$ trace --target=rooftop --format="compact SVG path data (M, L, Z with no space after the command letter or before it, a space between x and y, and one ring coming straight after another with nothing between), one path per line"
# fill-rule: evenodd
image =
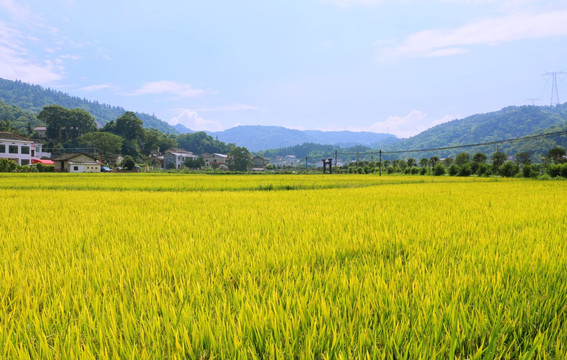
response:
M16 140L33 141L30 139L25 137L9 132L0 132L0 139L7 140Z
M69 160L78 156L83 155L88 157L96 161L95 159L88 155L83 153L70 153L68 154L64 154L52 160L57 161L64 161Z

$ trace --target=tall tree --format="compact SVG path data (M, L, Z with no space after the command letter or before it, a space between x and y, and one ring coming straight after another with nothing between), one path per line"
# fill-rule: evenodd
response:
M230 151L228 155L229 157L228 161L229 169L235 171L247 171L251 163L251 156L249 151L244 147L240 147L236 146Z
M49 140L54 140L60 143L64 142L63 137L63 133L66 121L67 114L67 110L61 106L57 105L50 105L44 107L36 117L47 124L47 129L46 134Z
M117 135L106 132L91 132L86 134L85 134L79 138L79 144L84 147L90 147L95 148L96 153L101 154L107 162L113 158L113 156L121 151L123 140L123 138Z
M66 132L68 139L77 139L82 135L95 130L96 128L96 123L94 119L91 114L86 111L82 109L78 109L68 110L67 116L68 116L67 122L68 130Z
M462 165L469 163L470 157L470 156L468 153L464 152L457 154L455 158L455 164L460 167L460 166L464 166Z
M144 138L141 142L141 150L145 155L149 155L152 152L158 151L163 152L170 148L176 147L177 143L173 135L169 136L164 134L158 130L154 129L145 130Z
M475 153L472 158L472 163L477 164L482 164L486 162L487 158L487 157L485 154L481 153Z
M0 120L0 131L11 132L17 132L17 130L16 128L12 126L12 124L11 120L7 119L8 120Z
M436 164L440 162L440 161L439 157L435 156L432 156L429 160L429 165L431 168L435 167Z
M478 152L474 154L471 161L471 169L473 173L477 173L478 169L479 169L480 165L485 163L487 159L487 157L485 154Z
M519 164L524 165L530 165L531 161L531 156L530 152L521 152L516 154L516 160Z
M494 168L496 169L500 167L507 159L507 155L505 153L501 152L495 152L492 156L492 163Z
M70 110L58 105L50 105L44 107L37 117L39 119L43 121L47 124L47 135L50 140L54 140L60 143L77 140L80 136L96 129L96 124L93 117L86 111L81 109L76 109Z
M135 140L142 139L144 135L143 123L137 116L134 112L127 111L115 121L113 132L118 135L119 135L128 140Z
M548 159L552 161L557 164L563 162L564 160L564 156L566 155L566 151L564 148L560 147L556 147L551 149L550 149L547 154Z
M230 149L231 145L215 139L209 135L204 132L198 132L194 133L190 133L177 136L177 141L180 147L189 151L193 152L197 154L208 153L227 153Z

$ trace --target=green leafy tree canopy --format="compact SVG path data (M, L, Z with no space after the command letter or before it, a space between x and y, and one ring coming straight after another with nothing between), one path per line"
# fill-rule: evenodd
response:
M247 171L251 163L251 155L247 148L235 146L228 154L229 158L228 161L229 169L236 171Z
M102 155L106 161L111 160L114 156L116 154L120 153L122 146L123 142L123 138L117 135L105 132L91 132L86 134L85 134L79 138L79 142L80 146L85 147L94 148L97 153Z

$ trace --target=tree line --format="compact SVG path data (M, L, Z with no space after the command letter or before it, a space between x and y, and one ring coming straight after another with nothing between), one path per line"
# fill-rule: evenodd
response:
M428 158L424 157L420 159L410 158L406 160L385 160L381 163L373 161L354 161L337 168L337 172L365 174L383 172L389 174L401 173L406 174L415 174L440 176L447 174L453 176L488 176L495 175L507 177L521 176L526 177L536 177L546 174L551 177L567 177L567 165L566 152L563 147L554 147L547 152L543 162L532 162L534 157L528 152L517 153L513 159L506 153L499 151L493 153L490 157L480 151L472 155L466 152L461 152L454 157L440 158L436 156Z
M86 111L81 109L67 109L58 105L44 106L37 118L46 124L48 140L45 149L55 155L76 150L80 150L103 158L103 162L113 162L118 155L129 156L136 162L143 162L152 154L164 153L167 149L180 147L197 154L206 153L229 153L238 148L233 144L227 144L213 138L204 132L200 132L177 135L165 134L156 129L145 129L141 120L137 117L136 113L127 111L119 117L106 123L102 128L98 129L93 117Z

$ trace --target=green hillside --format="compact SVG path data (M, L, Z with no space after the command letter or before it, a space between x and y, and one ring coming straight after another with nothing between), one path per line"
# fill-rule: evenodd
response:
M372 155L365 156L364 153L375 153L378 148L388 152L440 148L485 143L553 132L567 131L567 103L553 107L545 106L511 106L495 112L473 115L463 119L453 121L436 126L408 139L401 139L384 143L380 146L375 144L371 145L373 149L367 148L351 148L320 145L313 142L295 146L284 146L263 151L264 156L271 156L294 155L298 157L318 157L331 154L337 149L341 157L346 160L354 158L352 154L361 153L361 159L370 160ZM491 145L434 151L385 154L383 158L389 160L413 157L418 158L435 156L442 157L452 157L461 152L490 154L498 150L513 156L520 152L529 152L535 160L545 155L549 149L558 146L567 147L567 136L562 136L543 137Z
M0 100L0 131L11 131L20 133L24 134L29 132L29 127L33 127L37 126L42 125L40 121L36 118L34 114L30 112L22 110L22 109L16 106L10 105Z
M409 149L416 148L429 148L487 142L530 135L538 130L565 123L567 119L567 103L556 107L524 106L519 107L511 106L498 111L484 114L476 114L460 120L456 120L436 126L399 143L398 146Z
M545 106L515 106L507 107L499 111L483 114L476 114L463 119L453 121L436 126L408 139L405 139L385 150L400 150L425 149L483 143L523 137L531 135L557 131L567 126L567 103L553 107ZM416 156L451 156L462 151L491 153L498 149L512 155L518 152L528 151L533 154L543 154L550 148L561 144L561 136L552 138L544 138L513 142L496 145L423 153L415 153ZM412 153L406 156L414 156Z
M92 101L75 97L59 91L44 88L38 85L32 85L19 81L13 81L0 78L0 100L10 105L16 106L23 110L37 115L45 105L59 105L69 109L79 108L87 111L94 117L96 121L103 125L112 120L115 120L126 112L124 108L100 103L97 101ZM141 121L142 119L145 128L154 128L166 134L176 134L177 132L172 126L152 115L141 113L135 113Z

